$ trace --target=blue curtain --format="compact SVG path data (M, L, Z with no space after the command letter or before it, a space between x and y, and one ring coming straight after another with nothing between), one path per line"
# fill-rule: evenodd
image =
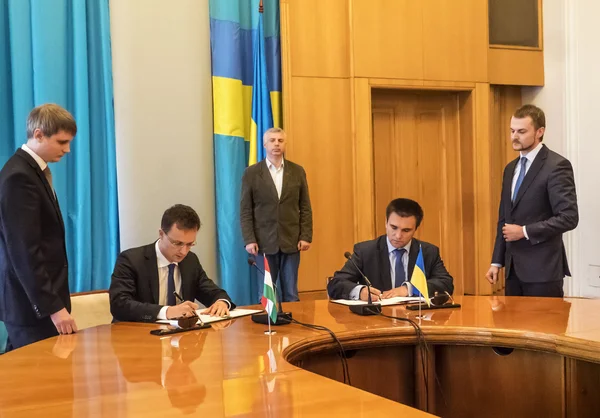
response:
M56 103L68 109L75 117L78 127L78 132L71 146L71 153L52 166L53 180L65 222L71 293L108 288L113 266L119 250L117 193L111 50L110 45L109 0L0 0L0 165L4 163L26 140L25 124L28 114L33 107L48 102Z

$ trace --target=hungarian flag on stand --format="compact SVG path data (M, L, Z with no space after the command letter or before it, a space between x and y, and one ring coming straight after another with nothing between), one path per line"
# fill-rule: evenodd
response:
M266 311L270 318L272 323L276 323L277 317L276 296L272 281L269 265L266 256L264 256L264 269L265 273L264 278L264 282L263 295L261 299L261 303Z

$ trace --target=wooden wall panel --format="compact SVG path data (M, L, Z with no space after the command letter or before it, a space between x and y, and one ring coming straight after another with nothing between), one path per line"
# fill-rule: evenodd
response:
M354 213L355 243L375 238L374 186L373 181L373 155L371 89L368 78L355 78L353 84L354 97L352 102L353 110L353 156L354 178L353 176L355 202Z
M289 10L288 14L291 57L291 76L345 77L350 77L349 30L348 0L282 0L282 12L284 7L283 3L288 3Z
M477 265L471 249L476 242L475 237L475 209L476 197L474 191L474 143L476 135L476 129L474 107L475 102L472 91L459 93L460 123L460 166L462 193L462 223L463 255L463 277L454 276L455 295L466 294L476 294Z
M354 62L355 76L362 77L397 78L406 79L423 79L422 40L422 2L413 0L349 0L352 4L352 38L354 54Z
M554 354L516 349L508 356L499 356L489 347L463 346L435 346L435 366L440 385L430 384L436 391L436 409L432 412L436 415L450 418L457 417L475 417L492 416L515 417L563 417L564 373L563 358ZM493 414L501 410L501 415Z
M475 294L492 294L492 287L485 277L490 266L495 235L495 225L497 221L497 209L494 217L492 207L492 193L490 185L491 167L490 112L489 104L490 98L490 86L486 83L478 83L474 92L474 110L476 125L476 133L473 150L474 188L476 198L475 203L475 221L474 225L475 237L473 248L475 267ZM469 288L466 293L471 294L473 289Z
M600 399L597 395L600 384L600 365L583 361L567 358L566 360L566 383L567 387L566 408L566 412L565 416L568 418L588 418L597 417L600 410Z
M425 80L445 80L486 82L488 76L486 55L488 49L487 0L429 0L423 2L423 59L424 65L423 72ZM416 55L413 59L419 59Z
M495 238L503 175L504 168L509 162L517 157L518 153L512 149L510 134L510 120L513 113L522 103L520 87L506 86L491 86L490 109L490 152L492 156L490 160L490 177L491 197L490 214L492 221L493 229L492 233ZM495 293L502 292L504 288L504 274L502 274L502 279L492 288Z
M289 159L302 165L306 169L313 213L313 243L310 250L302 254L300 268L299 291L324 289L327 277L343 266L345 251L351 251L354 243L353 218L353 177L350 102L350 80L344 79L292 77L291 104L292 109L290 139L287 151Z
M509 49L489 48L488 52L489 72L489 84L530 86L544 86L544 64L543 51L535 50Z
M403 346L380 347L348 352L348 369L351 379L352 386L410 406L415 406L414 349L411 345ZM295 365L309 371L343 383L343 371L338 353L332 352L330 353L322 353L305 357Z

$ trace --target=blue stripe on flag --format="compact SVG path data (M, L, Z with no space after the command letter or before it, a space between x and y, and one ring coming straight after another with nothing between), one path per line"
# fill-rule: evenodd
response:
M253 84L253 51L255 43L256 30L242 29L239 24L233 22L211 19L211 31L212 75L217 76L242 80L242 84L249 86ZM267 63L267 71L268 75L267 84L270 91L281 91L280 58L280 40L278 36L265 38L265 52ZM228 54L221 51L239 51L239 54Z
M240 137L229 136L214 134L215 160L215 179L216 209L216 223L218 234L218 265L220 277L221 287L225 289L236 304L242 306L256 303L255 296L258 292L256 280L251 280L250 268L245 261L248 255L245 250L239 222L240 218L239 207L241 188L241 179L246 166L246 141Z
M239 24L242 29L251 29L256 27L258 22L258 14L259 0L210 0L210 17L214 19L233 22ZM279 0L263 0L264 10L264 31L266 37L279 36Z

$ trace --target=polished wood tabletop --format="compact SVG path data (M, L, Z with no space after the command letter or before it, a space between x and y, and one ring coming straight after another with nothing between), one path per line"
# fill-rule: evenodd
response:
M265 335L266 326L253 323L249 316L216 324L212 328L160 337L149 334L158 324L121 323L86 329L75 334L48 339L0 356L0 417L32 417L141 416L158 417L194 414L213 417L258 416L280 417L401 415L407 417L431 416L424 412L301 369L292 364L295 357L334 348L331 336L326 332L309 329L296 324L274 327L275 335ZM458 297L463 308L423 311L420 323L428 341L452 344L503 345L539 350L593 362L600 362L600 300L574 299L482 297ZM325 326L333 330L347 349L415 342L414 329L404 322L383 317L363 317L350 313L347 307L326 301L309 301L283 304L298 321ZM399 306L383 308L385 314L416 319L418 313Z

